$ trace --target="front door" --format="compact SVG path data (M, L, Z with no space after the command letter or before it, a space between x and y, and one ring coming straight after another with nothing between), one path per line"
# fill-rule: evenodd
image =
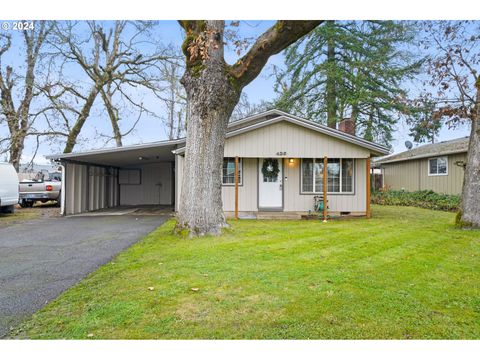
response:
M259 159L259 189L258 187L259 194L258 196L259 202L258 206L260 210L283 210L283 181L282 183L283 175L283 168L282 159L276 158L266 158L264 159Z

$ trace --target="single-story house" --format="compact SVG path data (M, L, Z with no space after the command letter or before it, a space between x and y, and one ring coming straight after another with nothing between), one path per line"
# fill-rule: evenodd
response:
M388 154L387 148L347 133L277 110L270 110L259 114L230 123L227 130L222 177L222 193L224 210L227 214L235 210L235 157L239 160L238 211L246 214L268 211L303 213L314 210L314 196L323 194L323 159L327 156L327 201L329 213L363 215L367 214L367 204L370 158ZM60 162L64 169L63 213L67 215L81 213L109 207L135 205L168 205L176 209L180 198L185 150L185 139L180 139L77 153L51 155L47 158Z
M383 186L388 189L409 191L430 190L440 193L449 194L461 194L464 175L464 164L466 163L469 138L467 137L460 138L442 142L420 146L403 152L380 158L374 161L374 166L380 169L383 176Z

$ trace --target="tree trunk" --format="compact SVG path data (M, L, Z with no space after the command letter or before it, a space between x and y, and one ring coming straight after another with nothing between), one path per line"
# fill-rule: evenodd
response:
M350 121L351 119L353 126L353 135L356 135L357 129L358 118L359 112L358 104L356 103L355 102L352 106L351 117Z
M177 114L177 127L176 132L175 139L179 139L181 137L182 127L182 118L183 114L182 111L179 111Z
M111 122L113 134L117 147L122 147L123 145L122 140L122 136L118 122L119 122L118 110L114 108L112 101L112 96L109 89L106 91L102 89L100 92L109 116Z
M373 124L374 110L372 105L370 108L369 114L369 118L367 123L365 127L364 135L364 139L372 142L374 141L373 130Z
M327 119L327 125L332 128L336 129L337 125L337 107L336 84L335 75L336 69L335 48L334 29L335 23L331 20L327 21L326 25L328 29L327 34L328 34L327 45L327 68L326 91Z
M187 136L181 195L177 220L177 229L188 229L190 236L200 236L208 234L220 234L223 227L227 226L223 211L221 192L221 175L224 153L225 136L228 122L235 106L239 101L242 88L256 78L267 62L270 56L278 53L320 24L322 21L279 21L258 38L248 52L233 65L228 65L224 59L224 21L196 20L198 21L179 21L186 33L182 48L186 58L186 70L181 81L187 93Z
M82 128L90 113L90 111L100 90L101 86L96 85L92 88L78 117L67 138L66 144L64 149L64 153L71 153L75 145L79 134Z
M187 130L187 139L182 186L177 225L177 229L188 229L191 236L202 236L208 234L219 234L222 228L227 226L223 212L221 193L221 174L224 152L225 135L228 122L235 105L239 101L240 89L236 88L229 77L223 55L223 21L206 21L207 33L208 38L205 45L208 52L208 58L204 59L201 64L188 64L186 71L181 81L185 88L190 109L190 114Z
M464 177L461 208L461 225L471 227L480 227L480 76L476 82L477 95L476 93L475 117L472 122L472 126L471 131Z
M15 137L11 139L13 140L12 141L10 149L10 161L9 161L14 167L17 172L19 172L21 159L24 147L25 136L18 133L17 133Z
M169 112L168 116L169 136L168 136L170 140L174 139L175 119L175 108L174 95L172 90L171 95L171 97L169 103Z

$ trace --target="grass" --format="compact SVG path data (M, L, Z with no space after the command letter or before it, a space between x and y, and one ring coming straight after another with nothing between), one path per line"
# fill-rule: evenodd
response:
M20 337L34 338L105 339L157 338L172 339L291 339L479 339L480 332L480 232L460 230L453 226L454 214L415 208L374 206L374 218L333 221L326 224L315 221L267 221L243 220L231 222L232 228L222 236L191 240L173 235L174 220L170 221L66 292L35 315L19 329Z
M9 226L15 223L22 222L28 220L34 219L40 215L38 212L33 209L15 209L15 213L11 214L0 213L0 228L2 227Z

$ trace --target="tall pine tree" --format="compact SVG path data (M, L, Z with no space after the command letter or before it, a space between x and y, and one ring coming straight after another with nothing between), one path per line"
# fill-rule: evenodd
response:
M404 101L407 94L402 85L404 81L412 77L419 69L421 61L415 61L413 55L408 52L405 45L413 41L415 33L412 23L387 21L329 21L317 28L300 42L293 45L286 50L285 56L286 68L277 74L276 90L279 94L276 106L282 109L328 125L335 128L340 119L348 117L354 121L357 135L389 145L393 128L397 120L399 112L403 112L408 102Z

